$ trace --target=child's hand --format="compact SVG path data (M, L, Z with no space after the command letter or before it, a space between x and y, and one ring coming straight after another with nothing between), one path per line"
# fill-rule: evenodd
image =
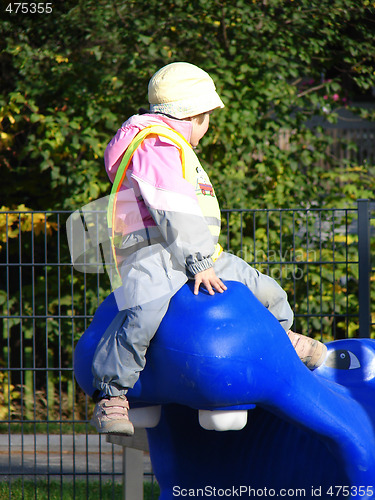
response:
M194 276L195 280L194 293L196 296L199 292L199 288L202 283L211 296L215 294L214 289L219 293L223 293L227 288L220 278L217 277L215 272L212 267L208 269L198 273Z

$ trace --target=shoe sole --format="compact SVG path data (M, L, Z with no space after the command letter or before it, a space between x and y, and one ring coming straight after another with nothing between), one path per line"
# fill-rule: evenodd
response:
M321 366L324 362L326 358L328 350L326 346L323 344L320 345L321 349L321 353L318 359L316 360L315 360L313 355L312 357L313 363L311 367L311 369L315 369ZM315 353L315 358L317 355L317 353Z
M310 370L314 370L323 364L326 358L327 352L327 348L325 345L318 341L294 332L292 332L292 335L287 334L294 348L299 356L301 360ZM300 350L299 345L301 341L302 348Z
M100 434L110 434L125 435L130 436L134 435L134 429L133 424L129 421L121 422L107 422L102 428L98 428L93 421L91 423L96 429Z

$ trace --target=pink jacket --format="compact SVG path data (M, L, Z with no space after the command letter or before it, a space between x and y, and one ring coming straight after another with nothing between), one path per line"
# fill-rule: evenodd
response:
M116 213L116 230L125 236L145 228L156 226L173 254L181 264L186 265L192 274L213 266L211 256L214 251L214 242L199 206L193 186L183 178L179 149L166 138L153 136L146 138L136 151L129 167L118 198ZM190 122L173 119L161 115L145 114L133 116L124 123L107 146L105 153L105 166L109 179L113 182L124 152L139 131L150 124L165 125L179 132L189 143L192 126Z

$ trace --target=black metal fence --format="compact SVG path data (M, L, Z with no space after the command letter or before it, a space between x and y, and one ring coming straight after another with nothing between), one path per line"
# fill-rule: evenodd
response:
M70 260L65 227L68 212L19 212L9 211L0 214L0 498L62 498L119 498L123 476L121 451L96 434L89 425L93 405L76 385L72 368L72 358L75 344L88 325L98 305L110 291L107 274L81 274L74 269ZM254 266L275 278L287 292L295 315L294 330L328 341L341 338L374 336L375 298L374 277L371 259L373 205L367 200L359 200L355 207L349 209L223 210L222 245ZM145 479L153 489L150 460L145 453Z

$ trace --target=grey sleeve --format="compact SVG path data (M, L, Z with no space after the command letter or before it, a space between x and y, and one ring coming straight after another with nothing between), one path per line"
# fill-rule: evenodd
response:
M189 214L155 209L148 207L149 211L168 245L170 251L181 266L186 266L189 272L194 275L209 268L213 267L213 262L211 257L215 250L213 238L210 232L207 224L203 216Z

